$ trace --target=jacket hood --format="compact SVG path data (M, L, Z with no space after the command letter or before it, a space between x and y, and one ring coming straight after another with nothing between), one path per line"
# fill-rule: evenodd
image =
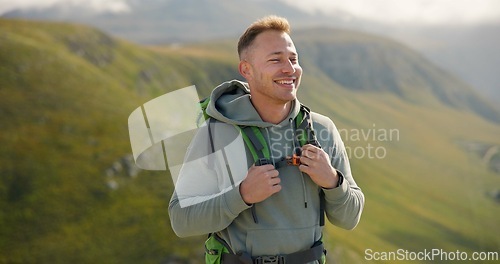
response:
M225 82L215 88L210 95L210 101L206 111L208 115L222 122L242 126L246 126L269 127L275 125L271 123L263 121L251 102L250 90L247 83L236 80ZM296 117L300 110L300 104L296 98L292 103L292 107L288 117L279 124L277 125L288 125L288 119Z

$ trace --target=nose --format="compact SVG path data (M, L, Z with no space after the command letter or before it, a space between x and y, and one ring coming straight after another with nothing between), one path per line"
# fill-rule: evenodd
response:
M291 60L287 60L284 64L282 70L283 73L294 73L296 72L295 65Z

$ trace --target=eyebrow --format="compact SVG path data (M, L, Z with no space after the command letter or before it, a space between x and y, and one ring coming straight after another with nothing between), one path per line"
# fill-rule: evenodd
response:
M281 51L274 51L276 52L272 52L267 55L267 57L269 57L275 55L281 55L285 52ZM289 52L292 54L290 55L297 56L299 55L295 52Z

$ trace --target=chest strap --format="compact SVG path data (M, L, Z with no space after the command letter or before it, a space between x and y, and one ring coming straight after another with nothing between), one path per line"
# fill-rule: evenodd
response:
M285 255L265 256L252 257L247 254L237 254L223 253L222 258L222 263L227 264L301 264L308 263L313 261L320 260L324 253L326 256L326 251L321 241L318 241L314 246L307 250L297 252Z

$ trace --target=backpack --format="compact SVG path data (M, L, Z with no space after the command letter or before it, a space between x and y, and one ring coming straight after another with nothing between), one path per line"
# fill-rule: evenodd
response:
M304 105L300 103L300 110L294 121L296 130L295 137L295 146L300 146L295 149L292 157L286 157L285 159L275 163L276 168L284 166L300 166L301 147L307 144L311 144L321 148L313 129L310 109ZM271 155L269 147L262 133L258 127L252 126L244 126L234 125L235 129L239 130L241 134L246 147L251 153L256 166L271 164ZM206 263L222 263L223 254L233 254L226 242L213 233L210 233L205 243L205 259ZM197 122L199 128L203 122L208 121L208 134L210 142L211 153L215 152L213 141L213 123L216 121L205 112L210 102L210 98L208 97L198 102L201 109ZM325 211L325 203L324 192L320 188L320 226L324 226ZM325 263L326 250L321 247L321 253L324 254L321 258L321 263ZM255 207L252 207L252 213L255 223L259 223L258 222L255 212ZM235 187L229 167L228 172L233 187ZM224 159L227 159L223 149L222 149ZM317 243L323 244L320 239Z

